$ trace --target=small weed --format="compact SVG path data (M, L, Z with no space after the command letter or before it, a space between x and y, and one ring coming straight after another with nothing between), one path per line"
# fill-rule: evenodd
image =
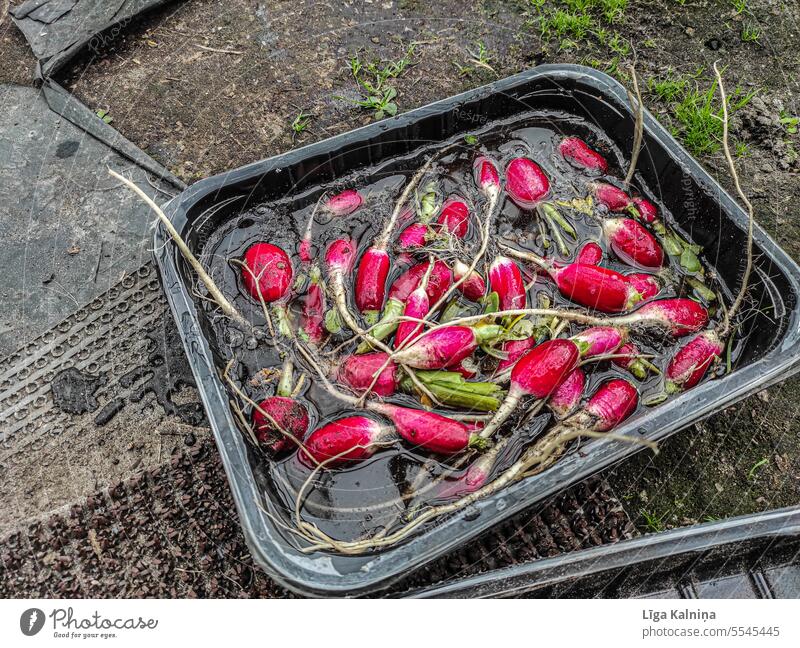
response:
M99 109L96 111L96 115L107 124L111 124L113 122L113 118L110 114L108 110L104 109Z
M389 79L397 78L413 64L412 58L416 45L412 42L403 57L395 61L376 61L364 62L357 51L347 62L351 73L358 86L363 90L361 99L355 100L339 96L333 98L346 100L364 109L373 110L375 119L381 119L387 116L394 116L397 112L398 107L394 100L397 95L396 89L388 83Z
M665 529L664 524L664 519L665 515L660 516L645 509L640 509L640 515L644 520L646 529L655 533L660 533Z
M748 472L748 478L751 482L755 479L755 475L758 470L765 465L769 463L769 458L763 458L758 461L752 466Z
M746 0L730 0L734 10L737 14L741 14L747 11Z
M608 23L617 23L623 21L628 0L601 0L600 4L603 16Z
M800 117L790 115L785 111L780 111L780 122L784 127L787 133L791 135L794 135L798 133L800 126Z
M741 38L742 42L757 42L760 36L760 31L756 25L750 24L744 24L742 28L741 34Z
M476 50L467 50L467 52L471 57L470 62L476 66L487 70L496 75L494 68L490 65L491 57L485 45L482 41L476 41Z
M705 515L702 519L703 522L714 522L718 521L722 519L721 517L709 514L710 515Z
M740 141L735 141L735 148L734 152L735 156L739 158L746 157L749 155L749 148L746 142Z
M308 113L304 113L301 109L292 122L291 126L293 133L293 138L305 131L314 115Z
M669 76L663 79L649 78L647 84L647 88L649 92L657 97L662 101L666 103L670 103L678 98L685 90L688 84L685 78L674 76Z
M656 41L653 39L647 39L641 42L642 46L649 49L653 49L657 47Z
M609 40L608 45L609 49L616 54L622 57L627 56L630 51L630 43L623 37L621 37L619 33L615 33L613 37Z
M547 38L554 37L560 39L567 37L577 40L583 40L593 26L593 20L591 16L587 14L581 14L558 9L547 17L542 19L540 25L541 34L543 38Z
M653 89L661 97L670 97L666 101L673 104L672 111L676 124L673 128L673 134L680 138L689 151L696 156L713 154L719 150L723 127L722 122L722 108L717 106L716 87L713 83L706 92L701 90L697 84L690 84L684 79L682 85L674 84L660 87L660 91ZM744 107L755 96L755 91L745 94L738 87L729 95L729 113L732 114Z

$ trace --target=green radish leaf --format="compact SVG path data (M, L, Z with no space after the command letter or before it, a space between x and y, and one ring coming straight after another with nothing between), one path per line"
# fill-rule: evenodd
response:
M650 407L660 404L667 400L669 396L666 392L663 392L647 398L642 401L645 406Z
M476 146L479 142L477 138L473 135L467 135L463 138L467 144L471 146Z
M485 344L480 346L481 350L485 353L491 357L498 359L503 360L507 359L508 355L507 353L501 350Z
M680 259L680 264L687 272L694 273L700 271L701 265L695 252L690 247L686 247L681 254Z
M499 311L499 295L497 292L493 291L481 299L481 303L484 305L484 314L488 314L493 313Z
M393 116L396 115L397 111L397 106L394 102L389 102L384 105L384 110L389 116Z
M330 309L325 314L324 321L325 327L330 333L335 334L342 330L342 324L338 312L334 309Z

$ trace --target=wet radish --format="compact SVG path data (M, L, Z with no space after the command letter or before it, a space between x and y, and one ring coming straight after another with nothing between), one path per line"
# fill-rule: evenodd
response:
M567 137L562 140L559 145L559 150L562 155L566 159L575 165L585 169L598 171L604 174L608 171L608 164L605 158L592 149L582 140L576 137Z
M331 422L317 429L305 440L304 445L298 452L298 456L302 463L312 468L323 462L326 469L357 463L370 458L383 445L388 444L397 437L392 427L365 416L349 416Z
M724 345L716 331L710 330L701 333L691 339L682 347L677 352L668 365L665 373L667 393L674 393L689 389L698 384L712 365L720 359L724 350Z
M630 218L614 218L603 220L602 225L603 231L609 242L612 249L621 260L630 265L645 269L658 270L662 267L664 260L663 250L654 236L638 222Z
M486 285L484 280L478 272L474 271L470 272L469 266L457 259L453 265L453 277L455 281L460 281L466 274L467 278L458 285L458 289L467 299L478 302L486 293Z
M547 403L557 420L562 420L574 411L580 403L584 390L586 382L586 376L584 371L580 368L575 368L555 390L549 398Z
M586 265L599 265L603 258L603 250L597 243L589 241L581 248L575 258L575 263Z
M457 196L453 196L444 202L437 220L443 231L448 232L457 238L462 239L466 236L469 227L470 213L469 209L465 201Z
M283 250L272 244L261 242L250 246L244 254L242 280L250 295L256 299L269 303L279 300L285 296L292 282L293 276L292 264L288 256Z
M502 327L494 325L483 325L472 328L465 326L445 326L432 330L419 338L409 346L395 353L395 362L419 369L440 369L457 365L463 360L471 355L482 343L497 338L503 331Z
M335 216L344 216L349 215L356 211L361 205L363 200L359 192L353 189L347 189L329 198L325 204L325 209Z
M490 290L498 294L500 310L511 310L525 308L527 298L524 281L520 270L515 262L505 256L498 256L490 266L489 273Z
M513 202L522 209L532 209L548 195L550 190L549 180L538 164L528 158L520 157L512 160L506 168L506 191Z

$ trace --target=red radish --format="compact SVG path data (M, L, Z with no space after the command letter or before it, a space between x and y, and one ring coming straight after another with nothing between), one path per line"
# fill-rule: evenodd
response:
M463 360L471 355L483 342L496 337L502 333L502 327L495 325L484 325L473 328L464 326L444 326L433 330L420 337L409 346L395 353L395 361L399 364L407 365L413 368L422 369L440 369L458 365Z
M303 301L301 322L302 330L309 341L317 346L322 342L324 335L325 295L320 282L312 277Z
M524 281L518 265L510 259L504 256L498 256L490 266L489 273L490 290L498 293L500 310L512 310L525 308L527 300Z
M476 183L483 193L488 196L498 197L500 189L500 180L498 171L493 161L483 156L479 156L472 165Z
M720 358L724 350L724 345L716 331L710 330L701 333L694 337L676 353L670 362L665 373L667 379L666 388L667 393L674 393L692 388L703 378L711 365Z
M317 429L305 440L304 447L299 452L299 459L307 466L313 468L319 463L330 460L324 467L329 468L366 460L376 452L380 444L388 443L394 436L394 432L391 428L365 416L350 416L333 421Z
M456 372L466 379L470 379L475 378L478 374L478 369L477 365L473 362L469 361L469 359L465 359L458 365L451 369Z
M350 272L352 268L356 252L356 248L352 240L344 238L335 241L327 248L325 260L330 272L342 275Z
M612 185L604 183L593 183L590 186L596 200L601 204L607 207L610 212L622 212L630 209L633 204L630 197L622 190Z
M507 372L510 373L510 370L519 359L536 345L536 340L533 336L520 340L510 340L503 343L502 350L507 356L499 362L494 375L499 376Z
M610 269L596 266L573 263L562 267L550 266L548 272L555 282L562 295L582 305L606 313L616 313L628 310L641 300L641 296L631 284L626 281L624 275Z
M357 307L368 322L373 323L377 320L377 316L384 304L387 278L390 266L389 254L385 250L373 246L364 253L359 264L356 278L354 294Z
M627 337L627 331L619 328L607 326L594 326L586 329L570 338L578 347L583 358L589 358L614 353L625 341Z
M486 285L480 274L473 270L466 279L458 285L459 291L468 299L472 301L479 301L486 293ZM458 281L469 272L470 268L460 260L456 260L453 266L453 278Z
M430 309L430 302L427 293L427 287L423 285L419 285L409 296L405 304L403 314L406 317L410 317L421 319L427 315ZM406 340L412 340L420 335L425 329L424 325L418 322L407 320L399 323L394 342L394 348L397 349L401 348Z
M372 389L373 393L383 397L390 396L395 393L399 380L398 366L393 361L384 367L389 356L383 352L375 352L361 355L351 355L344 360L337 374L337 379L358 392L364 391L370 387L377 372L382 369L379 377Z
M513 202L522 209L532 209L548 195L550 187L549 180L538 164L528 158L520 157L512 160L506 170L506 191Z
M268 303L281 299L287 292L292 282L293 276L292 264L288 256L283 250L272 244L260 242L250 246L245 253L244 259L243 282L249 293L256 299L262 299Z
M600 432L609 431L631 415L635 410L638 404L638 392L634 386L626 380L620 379L611 379L601 385L584 407L577 415L576 423L582 418L591 418L593 422L589 429Z
M260 445L269 452L277 454L297 446L294 441L289 437L282 434L280 428L288 432L301 441L306 434L309 423L307 408L297 400L284 396L276 395L261 401L253 414L253 425L255 433ZM278 427L273 424L273 420L277 423Z
M655 205L647 199L640 197L635 197L632 202L641 219L642 220L647 223L653 223L658 217L658 211Z
M419 285L428 270L429 262L423 262L409 268L393 283L389 291L389 295L380 320L370 334L376 339L382 340L388 337L398 328L399 322L397 318L403 314L405 303L409 296ZM435 304L448 289L452 283L452 273L448 266L442 260L436 260L428 280L427 291L429 303ZM358 347L358 352L362 353L370 349L369 345L365 343Z
M661 290L661 286L657 278L652 275L644 273L631 273L624 275L625 279L641 296L641 300L644 301L655 297Z
M603 257L603 250L597 243L589 241L579 251L575 259L575 263L587 265L599 265Z
M332 214L338 216L343 216L348 215L356 211L363 201L359 192L353 189L347 189L327 200L325 207Z
M585 372L580 368L575 368L556 389L549 398L548 405L557 420L562 420L577 408L581 400L585 386L586 380Z
M679 337L701 330L708 323L708 312L702 305L695 301L687 298L674 298L653 301L649 302L637 310L632 317L637 321L645 320L659 323L670 331L672 335Z
M616 354L623 357L614 358L612 361L615 365L627 370L638 379L642 380L646 379L648 372L648 364L638 357L640 354L636 346L631 343L626 343L617 350Z
M638 222L630 218L615 218L603 220L602 225L603 231L613 250L621 260L630 265L648 269L657 270L662 267L664 259L663 250L654 236Z
M610 269L598 266L575 263L560 266L547 259L534 254L515 251L507 248L514 255L529 261L545 271L555 282L562 295L584 306L608 313L615 313L627 310L640 301L641 296L622 274Z
M426 236L428 232L428 226L422 223L414 223L405 228L401 233L398 238L399 247L404 250L412 249L424 246L426 241Z
M421 449L439 454L451 455L459 453L469 448L483 449L488 446L488 442L470 431L464 424L436 413L388 404L379 404L374 406L375 410L387 417L393 422L398 433L403 439Z
M489 438L510 416L523 396L533 396L537 399L544 399L550 396L556 389L578 365L580 358L578 347L570 340L556 339L544 342L534 348L516 362L511 372L511 386L503 403L481 433L484 438Z
M568 137L563 139L559 145L559 150L565 158L576 165L587 169L599 171L604 174L607 172L608 164L605 158L592 149L582 140L576 137Z
M454 196L447 199L442 206L440 214L437 220L438 224L445 230L457 238L462 239L466 236L468 230L470 214L467 204L460 197Z

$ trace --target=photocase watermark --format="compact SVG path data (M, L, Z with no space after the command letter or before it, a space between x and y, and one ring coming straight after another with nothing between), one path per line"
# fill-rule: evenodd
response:
M122 32L132 21L132 17L126 17L121 20L106 30L92 37L88 44L88 49L97 55L100 54L100 50L108 47Z
M81 639L100 638L105 639L117 637L118 631L144 631L156 629L159 623L158 619L138 617L107 617L97 611L86 617L76 615L72 607L66 608L55 608L48 614L38 608L31 608L24 611L20 617L20 631L27 636L33 636L42 631L46 624L51 624L54 638Z
M45 621L45 614L41 609L35 608L30 608L22 613L20 617L20 628L23 634L27 636L34 636L43 628Z

